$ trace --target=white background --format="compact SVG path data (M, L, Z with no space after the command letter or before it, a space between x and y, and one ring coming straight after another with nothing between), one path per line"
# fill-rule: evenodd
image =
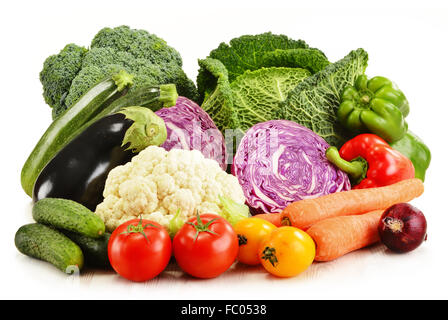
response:
M443 299L448 298L447 194L448 82L447 53L448 9L441 1L368 1L327 1L219 1L110 1L79 1L3 1L0 15L0 105L3 120L0 125L1 167L0 298L5 299L75 299L79 298L130 299ZM20 188L20 170L30 151L51 121L51 110L44 102L38 75L47 56L56 53L70 41L86 47L97 31L106 26L114 27L122 24L144 29L163 38L181 53L186 73L195 81L198 67L196 59L206 57L219 43L244 34L254 34L270 31L306 41L310 46L320 48L332 62L340 59L353 49L364 47L370 55L367 75L383 75L395 81L406 94L411 106L408 122L411 128L423 138L432 150L433 160L427 175L424 195L412 202L424 212L428 221L428 241L414 252L404 255L391 254L380 245L351 254L330 263L315 263L306 272L295 278L279 279L270 276L260 268L249 268L237 265L220 277L210 280L196 280L184 275L173 264L158 278L145 283L130 283L111 272L87 273L79 277L67 277L49 264L28 258L17 251L13 241L15 232L20 226L31 221L31 201Z

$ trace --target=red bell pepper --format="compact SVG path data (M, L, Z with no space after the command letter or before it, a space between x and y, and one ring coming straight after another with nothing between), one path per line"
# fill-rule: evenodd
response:
M359 189L386 186L400 181L406 179L414 178L415 172L412 162L398 151L391 148L388 143L381 138L373 134L361 134L348 141L342 146L338 152L337 148L333 147L328 148L326 152L327 159L350 176L353 189Z

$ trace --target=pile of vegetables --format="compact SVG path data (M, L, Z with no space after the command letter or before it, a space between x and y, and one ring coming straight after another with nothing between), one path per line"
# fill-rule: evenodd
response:
M330 62L322 51L311 47L303 41L269 33L241 36L221 45L200 61L196 85L184 74L180 54L162 39L146 31L120 26L99 30L88 48L70 44L45 60L40 76L45 101L52 108L53 121L33 149L21 172L22 188L34 201L32 212L35 223L19 227L14 241L19 252L51 263L66 273L75 273L84 267L111 268L121 276L132 281L146 281L161 274L173 256L180 269L193 277L212 278L221 275L236 262L254 266L258 265L277 277L293 277L303 272L315 261L332 261L358 249L381 242L391 251L403 253L414 250L426 240L427 222L422 212L408 203L423 193L425 175L431 160L430 149L409 129L406 119L411 106L405 95L391 80L380 76L370 78L365 74L369 55L363 48L353 50L337 62Z

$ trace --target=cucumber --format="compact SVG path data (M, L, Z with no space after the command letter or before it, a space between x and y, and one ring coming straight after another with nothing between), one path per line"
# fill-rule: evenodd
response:
M66 231L62 231L63 233L80 247L83 252L85 261L85 266L104 269L110 269L111 267L108 256L108 242L111 234L106 232L103 237L96 239L82 235L72 232Z
M105 225L101 218L88 209L84 206L72 200L55 198L45 198L36 202L32 210L32 214L35 221L42 224L49 225L58 229L62 229L78 233L93 238L99 238L105 233Z
M23 189L31 198L34 184L39 174L45 166L62 147L66 145L74 136L79 128L103 110L107 106L126 92L125 88L132 84L132 77L124 71L120 72L98 83L91 88L72 106L61 114L56 120L52 122L38 142L29 156L24 165L21 172L21 183Z
M72 274L77 270L81 270L84 263L84 259L82 251L79 246L67 237L58 231L50 227L37 223L25 225L19 228L15 235L15 245L20 252L28 256L49 262L55 266L60 270L66 273Z

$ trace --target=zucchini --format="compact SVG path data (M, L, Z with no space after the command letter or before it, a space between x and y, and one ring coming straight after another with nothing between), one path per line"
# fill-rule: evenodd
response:
M50 227L37 223L25 225L19 228L15 235L15 245L20 252L28 256L49 262L62 271L70 274L82 269L84 262L84 257L81 248L67 237L60 232Z
M82 235L72 232L66 231L62 231L63 233L80 247L83 252L85 261L85 266L104 269L110 269L111 267L108 256L108 242L110 238L111 234L106 232L102 237L96 239Z
M175 105L178 97L175 84L163 84L165 85L156 86L142 87L135 90L133 92L121 97L112 103L109 107L105 109L103 113L105 112L109 114L114 113L121 110L122 108L132 106L139 106L149 108L154 112L164 107L170 107Z
M178 97L175 85L173 84L164 84L166 85L142 87L135 90L134 91L122 96L113 102L87 123L79 128L75 136L79 135L83 131L92 124L103 117L116 113L126 107L135 106L139 106L151 109L154 112L164 107L170 107L175 105Z
M75 104L65 111L54 121L50 125L38 142L26 161L21 172L21 180L22 188L31 198L34 184L39 174L45 166L62 147L66 145L74 136L79 128L103 110L107 106L125 93L127 87L132 84L132 76L123 71L121 71L116 74L98 83L88 90Z
M72 200L55 198L45 198L36 202L32 210L32 214L35 221L42 224L49 225L58 229L62 229L78 233L93 238L99 238L105 233L105 226L102 219L84 206Z

